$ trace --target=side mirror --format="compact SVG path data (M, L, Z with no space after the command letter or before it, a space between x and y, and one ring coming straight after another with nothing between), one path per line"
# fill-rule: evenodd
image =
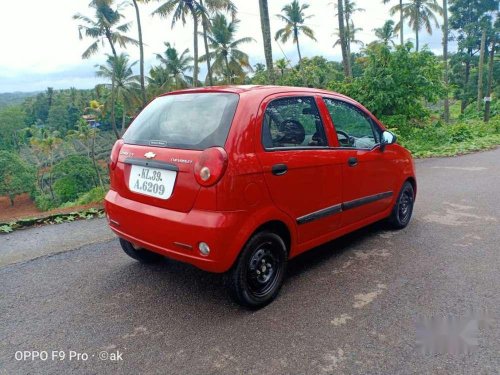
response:
M389 131L384 131L382 134L381 138L380 147L381 151L384 151L386 146L392 144L396 143L397 139L396 135Z

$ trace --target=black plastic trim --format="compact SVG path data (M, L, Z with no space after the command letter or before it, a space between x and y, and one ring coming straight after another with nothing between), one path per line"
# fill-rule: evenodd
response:
M393 191L388 191L390 192L385 192L357 199L342 203L342 207L343 211L359 207L366 204L372 203L376 201L390 197L393 195Z
M357 199L343 203L328 207L324 209L302 216L296 219L297 224L301 225L302 224L308 223L313 221L351 209L383 199L393 196L393 192L391 191L381 193Z
M342 210L342 205L340 204L336 204L338 205L331 206L321 210L305 215L296 219L298 225L303 224L316 220L320 219L324 217L336 214L341 212Z
M162 169L179 172L179 169L177 165L176 165L160 161L156 161L143 159L133 158L126 158L124 162L125 164L129 164L142 166L160 169Z

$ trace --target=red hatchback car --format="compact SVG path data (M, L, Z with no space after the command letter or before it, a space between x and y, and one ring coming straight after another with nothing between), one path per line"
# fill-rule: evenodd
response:
M403 228L409 223L416 194L416 181L413 161L409 152L396 143L396 138L364 107L346 96L316 89L264 86L216 87L177 91L156 98L138 115L124 135L113 147L110 160L110 191L106 194L105 205L110 227L118 235L124 251L133 258L143 262L153 262L166 257L188 263L209 272L227 273L231 294L240 304L255 308L266 305L276 297L283 282L288 260L312 248L386 217L395 228Z

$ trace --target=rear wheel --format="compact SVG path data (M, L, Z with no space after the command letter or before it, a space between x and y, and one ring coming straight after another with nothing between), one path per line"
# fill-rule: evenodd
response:
M136 246L130 242L119 237L120 244L124 252L132 258L139 261L143 263L155 263L160 261L165 258L161 255L150 251Z
M408 181L406 181L403 186L400 192L397 200L392 211L388 221L393 228L398 229L402 229L406 227L409 223L412 215L414 202L414 190L412 184Z
M281 237L274 233L268 232L259 232L250 239L243 249L236 263L228 275L229 289L234 300L241 305L254 309L260 308L272 302L277 296L282 285L286 269L288 255L286 247Z

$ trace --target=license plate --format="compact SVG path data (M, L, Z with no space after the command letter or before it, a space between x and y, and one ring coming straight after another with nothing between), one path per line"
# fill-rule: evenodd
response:
M131 165L131 171L129 181L129 189L132 191L137 193L154 197L161 199L168 199L172 194L173 188L175 183L177 172L168 170L147 167L135 165Z

